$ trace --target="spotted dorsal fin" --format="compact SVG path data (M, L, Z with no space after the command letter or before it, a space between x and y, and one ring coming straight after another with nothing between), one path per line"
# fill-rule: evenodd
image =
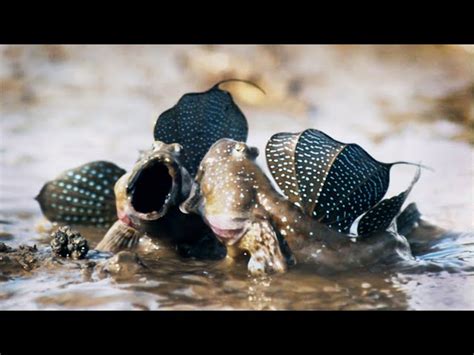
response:
M183 95L176 105L164 112L158 118L154 130L154 139L169 143L178 143L183 146L182 159L184 166L193 177L196 173L200 162L213 143L222 138L230 138L240 141L246 141L248 133L248 125L245 117L228 92L220 89L218 83L209 90L201 93L190 93Z
M290 201L303 209L303 200L301 196L296 170L295 161L295 151L299 136L298 134L284 133L280 133L273 135L266 145L266 155L267 163L271 173L277 184Z
M420 168L418 168L416 172L415 176L410 185L406 190L395 196L387 199L384 199L378 203L365 214L358 223L357 229L358 235L363 236L370 235L377 232L386 230L395 218L400 214L401 208L406 200L414 185L419 180L420 174Z
M287 133L274 135L267 144L266 151L267 162L271 173L284 194L293 202L300 206L304 212L332 228L347 234L356 218L369 210L382 200L388 188L390 179L390 168L395 164L406 163L398 162L389 164L378 162L357 144L348 144L337 141L320 131L313 129L309 129L299 133ZM394 208L399 198L381 205L378 213L391 214L381 211L387 208ZM363 225L368 231L374 228L365 226L374 214L367 217Z
M270 171L278 185L289 199L298 205L309 215L316 216L315 209L318 200L323 192L322 190L330 170L337 155L344 149L345 145L332 139L320 131L312 130L306 130L300 133L279 133L271 137L266 147L266 156Z
M36 198L44 215L52 222L55 222L74 225L83 225L103 227L108 227L117 220L117 216L115 203L114 186L116 182L125 172L125 170L110 162L104 161L94 161L66 171L53 180L48 182L44 185Z

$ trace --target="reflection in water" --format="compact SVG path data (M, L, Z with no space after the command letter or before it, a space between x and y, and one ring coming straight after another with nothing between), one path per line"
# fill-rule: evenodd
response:
M64 170L93 160L106 159L128 169L136 160L139 149L147 149L151 143L154 119L186 92L203 90L224 77L252 78L267 91L266 97L245 86L228 85L249 121L249 143L263 151L266 140L274 133L281 131L297 132L310 127L320 129L343 141L359 143L381 161L406 160L420 162L433 168L435 172L424 172L410 197L428 218L444 230L424 222L409 238L418 261L387 270L355 270L334 274L318 274L311 266L298 264L285 274L256 278L248 277L244 262L229 270L221 261L206 262L179 258L174 252L159 244L142 242L142 258L147 268L137 268L134 276L106 273L100 267L106 262L106 255L92 253L93 259L75 262L49 263L31 272L0 273L0 309L352 309L474 309L474 233L459 234L447 231L473 231L473 148L468 144L472 130L472 85L474 81L472 56L452 47L308 47L302 46L280 47L242 46L222 47L162 46L104 47L0 46L0 192L0 241L15 247L22 243L37 244L41 250L48 247L50 224L42 222L38 205L33 199L43 184ZM389 193L401 191L411 179L414 170L399 167L393 174ZM104 230L81 229L93 248L101 238ZM258 163L267 167L261 155ZM425 241L429 237L443 241Z
M156 248L141 256L146 267L137 269L133 275L127 273L131 265L122 264L122 272L105 274L100 271L100 267L90 268L84 264L88 261L65 262L61 265L47 265L34 272L11 277L1 288L0 298L3 308L36 308L147 309L242 309L261 310L284 309L345 309L352 310L375 309L438 308L473 308L472 289L474 253L471 234L469 245L457 239L450 243L450 253L441 254L437 251L423 255L418 261L404 268L400 266L390 270L358 270L326 275L317 274L311 265L297 265L284 274L260 277L251 277L247 275L244 262L229 270L223 261L198 261L176 257L173 251ZM107 260L108 254L91 252L91 260L99 265ZM91 234L89 229L89 239L96 243L102 233ZM440 244L443 250L448 249L446 241ZM463 257L456 258L455 247ZM39 241L39 245L46 247L45 241ZM451 265L451 259L457 260L457 264ZM465 246L471 248L467 252Z
M269 276L265 276L261 277L251 277L251 283L248 287L248 300L255 310L268 310L275 309L272 304L272 298L267 295L266 291L271 285L272 278Z

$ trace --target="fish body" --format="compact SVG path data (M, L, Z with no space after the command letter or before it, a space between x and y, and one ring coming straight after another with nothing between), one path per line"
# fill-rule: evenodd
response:
M168 144L159 141L155 141L151 150L143 153L130 172L123 175L116 183L114 188L117 214L118 219L97 246L97 250L116 252L123 249L133 249L138 243L140 236L145 234L162 242L167 242L179 248L180 244L192 244L205 238L211 243L218 243L213 236L212 232L198 215L188 216L179 211L179 204L188 196L192 181L191 177L180 161L180 156L182 148L178 143ZM224 256L226 251L220 250L225 253L214 257L218 258ZM214 250L216 246L208 246Z
M221 139L212 146L202 161L197 174L195 184L189 197L180 207L185 213L193 212L201 214L221 242L229 248L250 252L249 271L256 274L263 272L284 271L288 256L281 249L283 239L288 244L289 250L298 261L315 262L323 268L338 269L362 266L401 255L410 257L408 245L394 233L386 231L375 233L369 238L352 240L348 235L332 229L306 213L286 197L281 195L276 191L271 182L254 160L259 152L243 143L228 139ZM270 250L275 245L280 245L280 251ZM239 254L235 250L229 254Z
M127 172L110 162L103 161L90 163L67 171L56 179L45 184L37 199L47 218L53 222L110 227L97 249L116 252L123 249L134 249L143 234L159 239L163 242L169 242L185 255L212 258L218 258L225 255L225 250L216 239L212 231L198 215L184 215L178 207L188 194L199 163L211 145L220 138L227 137L246 141L248 132L248 125L245 117L228 92L221 90L218 83L207 91L182 95L176 105L162 113L157 119L153 134L155 142L151 150L143 152L131 171Z

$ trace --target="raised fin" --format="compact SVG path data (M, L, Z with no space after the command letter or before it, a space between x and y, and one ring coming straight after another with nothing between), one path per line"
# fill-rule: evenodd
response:
M190 174L194 176L202 159L213 143L222 138L230 138L239 141L246 141L248 133L248 125L245 117L228 92L220 89L218 83L209 90L201 93L190 93L183 95L176 105L159 115L154 128L154 138L165 143L178 143L183 146L182 159L183 164Z
M400 213L396 220L398 233L405 236L411 232L415 225L419 222L421 218L421 214L417 207L416 203L412 202Z
M299 135L288 133L278 133L271 137L266 146L266 154L267 164L271 173L277 184L290 201L300 207L303 207L303 202L301 197L297 178L294 154Z
M44 215L51 221L61 223L75 225L84 225L102 227L109 227L117 218L114 191L114 186L116 182L126 171L111 162L103 161L94 161L66 171L55 179L45 184L36 198Z
M349 233L351 226L356 218L376 205L384 197L389 185L391 167L396 164L403 164L407 162L399 162L388 164L377 161L358 145L339 142L322 132L314 129L308 129L300 133L281 133L273 136L267 144L266 155L269 169L275 180L286 196L294 203L301 206L304 212L332 228L344 233Z
M414 185L419 180L420 174L420 167L418 167L416 174L408 189L393 197L381 201L367 212L360 220L357 228L359 236L366 236L376 232L385 231L400 212L401 208Z
M122 250L132 250L136 248L139 242L139 238L143 235L135 229L125 224L118 219L107 232L104 237L95 249L100 251L104 251L116 253Z
M219 88L220 85L225 83L232 82L239 82L247 84L254 87L266 95L266 92L259 86L255 83L249 80L233 78L228 78L230 79L225 79L220 81L213 86Z

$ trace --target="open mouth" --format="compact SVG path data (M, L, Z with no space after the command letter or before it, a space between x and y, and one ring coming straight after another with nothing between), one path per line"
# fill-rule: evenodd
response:
M173 184L173 179L170 173L168 166L161 161L157 160L153 160L140 170L137 174L129 187L131 190L131 204L136 211L143 214L163 214L166 210L167 205L170 201Z
M244 230L243 228L235 229L221 229L212 225L210 226L213 232L217 235L221 242L223 242L226 244L230 245L234 244L242 237Z
M232 245L236 243L243 235L245 231L245 219L235 218L230 218L226 216L208 216L205 220L219 240L224 243L228 245Z

